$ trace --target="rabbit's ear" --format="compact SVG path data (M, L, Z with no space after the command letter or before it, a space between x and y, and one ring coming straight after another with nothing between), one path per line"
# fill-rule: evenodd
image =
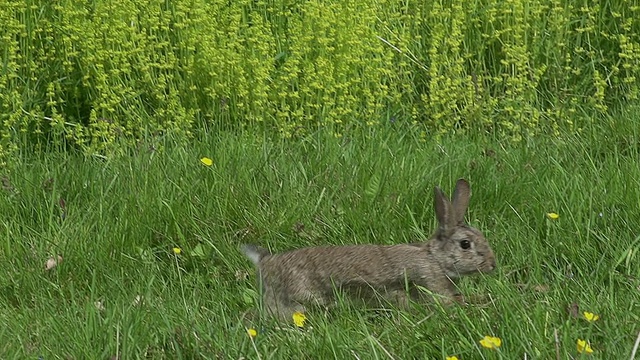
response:
M464 223L464 218L469 204L470 196L470 185L466 180L461 178L457 180L456 186L454 191L452 205L453 203L453 210L455 214L455 219L457 224L461 224Z
M434 187L434 205L438 222L441 229L444 230L445 234L449 232L456 224L455 219L452 213L451 204L442 191L439 187Z

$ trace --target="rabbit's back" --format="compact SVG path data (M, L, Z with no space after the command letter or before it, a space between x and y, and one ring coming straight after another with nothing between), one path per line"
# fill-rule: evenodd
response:
M297 299L301 293L306 298L310 293L317 297L330 298L335 288L354 289L370 288L377 290L398 289L404 287L404 279L414 273L428 271L423 268L431 262L424 261L428 254L427 250L413 245L403 244L390 246L374 245L361 245L305 248L284 253L267 256L260 263L261 274L266 285L274 287L276 291L283 292Z

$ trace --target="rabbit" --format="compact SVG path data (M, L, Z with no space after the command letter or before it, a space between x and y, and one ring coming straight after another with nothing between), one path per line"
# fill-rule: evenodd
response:
M283 319L290 319L294 312L305 312L309 305L329 306L335 299L334 289L340 289L359 297L371 292L394 296L400 304L407 302L406 297L416 300L425 294L416 287L427 288L431 294L440 295L446 304L464 301L456 286L456 281L462 276L477 273L489 273L496 268L495 256L487 241L479 230L464 223L464 218L470 199L470 185L465 179L459 179L456 184L452 203L438 186L434 188L434 204L439 227L428 241L410 244L382 245L365 244L359 245L309 247L277 254L273 254L261 247L248 244L242 245L242 251L258 269L264 307L268 314Z

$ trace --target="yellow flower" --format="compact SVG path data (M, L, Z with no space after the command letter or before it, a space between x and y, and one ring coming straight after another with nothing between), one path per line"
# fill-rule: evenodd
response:
M585 340L579 339L577 341L577 351L580 353L584 353L589 354L593 353L593 350L590 345Z
M182 251L182 249L178 247L174 247L173 249L173 253L176 255L180 255Z
M556 220L560 217L559 214L552 212L550 212L545 215L551 220Z
M585 319L589 322L594 322L598 320L599 319L599 315L589 312L585 311L583 313Z
M252 328L248 328L247 331L248 334L252 339L256 337L257 336L257 332L256 330Z
M292 317L293 317L294 324L298 327L302 328L303 327L306 320L306 315L305 317L304 313L299 312L295 312Z
M459 360L457 356L448 356L447 355L446 360Z
M485 336L481 341L480 339L480 344L484 347L490 349L496 349L500 347L501 345L501 339L497 337L487 336Z
M201 163L205 165L206 166L212 166L213 162L213 160L207 157L204 157L200 159Z

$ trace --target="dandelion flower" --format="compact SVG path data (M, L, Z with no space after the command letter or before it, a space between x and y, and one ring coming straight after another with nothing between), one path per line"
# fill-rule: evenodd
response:
M257 335L257 331L256 330L252 328L248 328L247 331L248 334L250 338L254 339Z
M550 212L545 215L551 220L556 220L560 217L559 214L558 214L554 212Z
M201 163L206 166L212 166L213 162L213 160L207 157L204 157L200 159Z
M292 317L295 325L300 328L304 327L305 321L306 321L306 317L304 313L299 312L295 312Z
M589 312L585 311L583 313L584 318L589 322L594 322L598 320L599 319L599 315Z
M480 344L484 347L490 349L496 349L500 347L502 342L500 338L499 337L485 336L481 341L480 339Z
M459 360L457 356L448 356L447 355L446 360Z
M179 247L174 247L173 249L173 253L176 255L180 255L182 251L183 250Z
M590 354L593 353L593 349L591 348L590 344L585 341L586 340L578 339L577 342L577 351L580 353Z

